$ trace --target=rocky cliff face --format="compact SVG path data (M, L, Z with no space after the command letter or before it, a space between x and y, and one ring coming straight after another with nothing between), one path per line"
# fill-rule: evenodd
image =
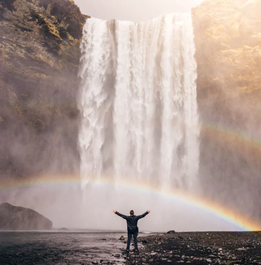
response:
M247 210L257 219L261 219L261 209L256 209L256 205L261 198L261 180L260 176L261 168L261 76L261 18L260 14L261 6L261 0L205 0L201 5L193 10L196 48L197 50L196 57L198 65L198 102L202 126L201 135L200 176L204 193L213 198L245 212Z
M48 219L35 211L27 208L19 207L14 206L8 203L2 203L4 204L0 204L0 230L48 230L52 228L52 222Z
M22 176L52 172L71 173L77 171L78 167L77 136L77 119L78 113L76 103L76 92L78 85L77 72L80 55L79 46L81 40L82 28L86 18L80 12L78 7L70 0L0 0L0 136L1 140L0 149L0 176Z

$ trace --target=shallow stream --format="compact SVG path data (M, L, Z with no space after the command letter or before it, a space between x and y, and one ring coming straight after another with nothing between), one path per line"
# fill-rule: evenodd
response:
M114 264L123 264L123 259L117 256L121 253L120 249L126 247L119 239L121 235L125 235L125 233L113 232L87 232L69 231L67 232L0 232L0 265L17 265L32 264L36 265L41 264L46 264L50 265L55 264L92 264L92 262L98 262L99 265L103 259L103 264L108 264L108 260Z

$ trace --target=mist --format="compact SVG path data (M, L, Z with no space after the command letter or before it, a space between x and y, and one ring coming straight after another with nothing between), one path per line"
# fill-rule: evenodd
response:
M181 1L177 0L145 0L141 1L135 0L126 0L128 1L114 0L109 1L103 0L96 0L95 2L90 0L75 0L75 2L80 8L83 13L92 17L103 19L114 19L134 21L146 21L166 14L184 12L190 12L191 8L195 7L203 2L203 0L185 0Z
M8 202L12 204L30 208L39 212L48 218L53 222L53 228L58 229L64 227L68 229L85 229L110 231L125 231L126 225L124 221L116 217L112 210L116 210L122 213L128 215L130 210L134 210L136 215L143 214L146 210L151 210L151 214L147 217L141 220L139 226L141 232L165 232L169 230L182 231L237 231L242 228L211 213L194 204L193 201L184 201L177 199L166 197L162 194L153 192L148 189L141 192L134 188L134 190L130 182L128 188L120 186L116 188L111 185L96 185L90 184L83 192L80 187L81 183L74 182L63 182L64 176L49 176L50 183L38 176L39 182L32 180L30 185L24 185L24 187L19 187L1 191L1 195L2 199L8 199ZM56 184L50 180L61 178ZM71 179L76 178L76 176L70 176ZM29 179L26 183L30 183Z
M50 42L44 35L39 37L39 42L49 47L44 49L38 43L30 42L30 49L44 58L44 64L37 68L40 73L45 71L46 77L28 82L30 74L24 78L18 73L10 75L9 69L32 69L39 66L39 61L30 61L16 64L18 57L10 57L14 67L3 67L4 85L8 88L1 106L0 127L1 180L0 203L7 201L14 205L32 208L52 220L55 228L65 227L70 228L114 230L125 230L125 223L113 215L113 209L127 215L132 208L137 215L151 209L151 214L140 223L140 231L165 231L173 229L177 231L235 231L243 228L216 215L189 202L166 197L161 183L166 180L165 188L173 185L178 191L195 199L200 198L210 203L216 202L238 216L257 222L261 221L261 211L258 206L260 199L261 145L260 130L260 79L257 73L260 65L259 36L261 26L251 19L258 18L257 8L251 8L254 2L242 0L231 6L237 10L230 15L228 6L216 7L226 14L226 18L214 12L207 16L212 1L208 1L198 12L193 11L197 69L197 98L200 133L197 141L189 138L193 151L193 157L188 159L184 135L189 135L193 130L192 123L188 126L183 120L185 110L180 107L181 114L177 116L175 128L168 124L166 148L159 150L160 139L143 146L156 149L143 156L152 158L148 167L143 161L135 164L134 155L146 149L138 147L133 139L141 139L138 123L128 120L126 114L123 124L129 123L132 133L129 137L121 137L121 141L117 148L117 160L125 159L117 174L113 171L116 167L112 160L112 144L115 139L111 132L113 125L111 116L107 121L99 107L106 99L98 100L87 113L96 113L98 118L92 120L95 128L91 141L95 149L87 149L88 145L80 144L80 131L83 124L83 116L75 99L80 96L79 81L77 75L80 56L78 48L72 47L72 54L48 53L57 45L52 38ZM203 1L128 1L87 1L75 0L84 14L103 19L117 19L133 21L146 21L167 13L180 12L188 12ZM144 180L147 189L144 193L136 189L117 186L117 180L125 178L129 182L134 181L136 186ZM161 102L163 96L159 91L152 101L160 116L163 112L163 108L169 101ZM178 163L163 163L161 168L157 166L165 155ZM138 97L133 100L125 100L125 104L135 102L130 111L137 110L135 103L142 101ZM26 43L30 37L28 32L24 31L18 37ZM137 76L141 70L138 59L133 56L132 60L138 68L134 71ZM169 73L182 74L190 71L179 68ZM91 129L87 125L86 134L81 135L83 143ZM159 139L162 134L161 130L151 129ZM72 64L62 69L68 62L63 58L73 58ZM106 186L103 182L113 175L110 185ZM152 121L147 128L158 127L160 117L152 127ZM123 66L128 61L124 56L120 58ZM98 86L95 82L94 92L90 97L91 102ZM119 134L127 128L123 126L117 128ZM151 134L147 132L145 139L149 142ZM105 81L107 86L111 85L112 78ZM156 185L160 192L155 192L151 187ZM95 73L104 73L102 66ZM113 22L110 22L110 31L114 30ZM86 157L82 160L82 154L88 150ZM102 127L98 134L96 129L104 125L106 130ZM110 144L103 144L104 136ZM119 119L125 111L117 113ZM102 43L105 38L95 38ZM111 72L116 70L109 63ZM48 181L42 180L42 176L47 176ZM128 71L120 77L126 78ZM159 70L161 65L157 60L157 66ZM179 63L178 67L184 67L183 63ZM105 111L105 116L113 114ZM100 183L92 184L100 178ZM154 74L157 78L160 70ZM99 75L96 81L103 79ZM215 28L219 22L222 26ZM106 45L105 53L109 53ZM169 66L168 60L163 62ZM157 85L161 83L153 80Z

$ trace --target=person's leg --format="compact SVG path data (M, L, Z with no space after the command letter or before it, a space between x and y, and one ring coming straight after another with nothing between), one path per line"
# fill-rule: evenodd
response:
M138 233L134 233L133 235L134 239L134 246L136 251L138 251L137 238Z
M132 234L130 233L128 233L127 247L126 250L129 251L131 239L132 238Z

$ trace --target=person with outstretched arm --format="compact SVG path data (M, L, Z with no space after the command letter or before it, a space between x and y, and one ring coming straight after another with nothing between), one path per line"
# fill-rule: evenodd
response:
M127 221L128 238L127 243L126 252L129 253L130 243L133 235L134 241L134 247L135 247L134 251L137 253L139 253L137 242L137 240L138 232L139 232L137 224L138 224L138 220L145 217L146 215L150 213L150 210L146 211L144 214L137 216L134 215L134 211L132 209L130 212L130 216L127 216L120 213L116 211L113 211L113 212Z

